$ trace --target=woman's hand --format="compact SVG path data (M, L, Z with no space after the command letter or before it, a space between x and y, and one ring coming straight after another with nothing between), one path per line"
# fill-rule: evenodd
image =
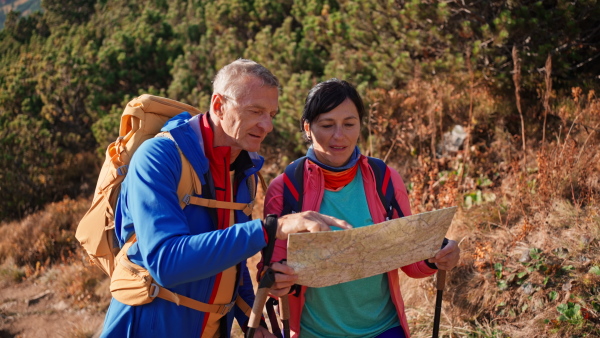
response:
M259 338L276 338L276 336L269 332L268 329L264 328L264 327L259 325L259 326L255 331L254 337Z
M460 249L458 246L457 242L453 240L449 240L447 245L436 254L434 257L427 260L431 263L435 263L439 269L444 270L450 270L454 268L458 264L460 257Z
M275 283L270 291L271 296L276 297L280 297L285 295L289 293L290 289L295 283L298 278L293 269L289 266L284 263L272 263L271 267L275 272Z

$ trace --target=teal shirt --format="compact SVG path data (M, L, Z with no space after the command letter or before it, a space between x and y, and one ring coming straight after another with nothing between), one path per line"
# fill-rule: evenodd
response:
M382 274L353 281L321 288L307 288L305 295L305 303L301 319L301 337L374 337L393 327L400 325L396 310L391 298L387 276ZM328 215L344 220L351 224L356 228L373 224L365 195L362 177L359 169L354 180L339 191L325 191L319 212ZM331 228L335 231L341 229Z

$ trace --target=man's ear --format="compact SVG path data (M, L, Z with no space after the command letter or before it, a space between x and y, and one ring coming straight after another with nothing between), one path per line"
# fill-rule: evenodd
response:
M211 110L214 114L220 118L224 117L223 116L223 111L224 99L222 95L217 93L216 93L212 95L211 100Z

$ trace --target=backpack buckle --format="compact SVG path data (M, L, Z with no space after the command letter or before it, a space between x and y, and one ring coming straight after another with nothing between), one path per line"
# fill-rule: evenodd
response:
M189 205L191 196L188 194L186 194L182 199L183 202L187 205Z
M250 216L252 213L254 204L254 200L253 202L246 204L246 205L242 211L245 215Z
M157 284L153 283L152 283L150 287L150 293L149 297L151 298L155 298L159 294L160 288Z
M230 311L233 307L235 305L235 301L233 301L231 302L223 305L219 308L218 313L221 315L225 315L230 312Z
M119 176L122 176L126 175L128 169L128 165L124 165L119 167L118 166L117 170L116 170Z

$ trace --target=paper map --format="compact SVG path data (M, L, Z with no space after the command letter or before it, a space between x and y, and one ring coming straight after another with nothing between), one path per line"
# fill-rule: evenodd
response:
M293 268L299 277L297 284L313 287L324 287L371 276L394 270L409 264L433 257L440 249L441 244L450 226L457 207L452 207L435 211L423 213L354 229L324 232L291 234L288 239L287 258L287 264Z

